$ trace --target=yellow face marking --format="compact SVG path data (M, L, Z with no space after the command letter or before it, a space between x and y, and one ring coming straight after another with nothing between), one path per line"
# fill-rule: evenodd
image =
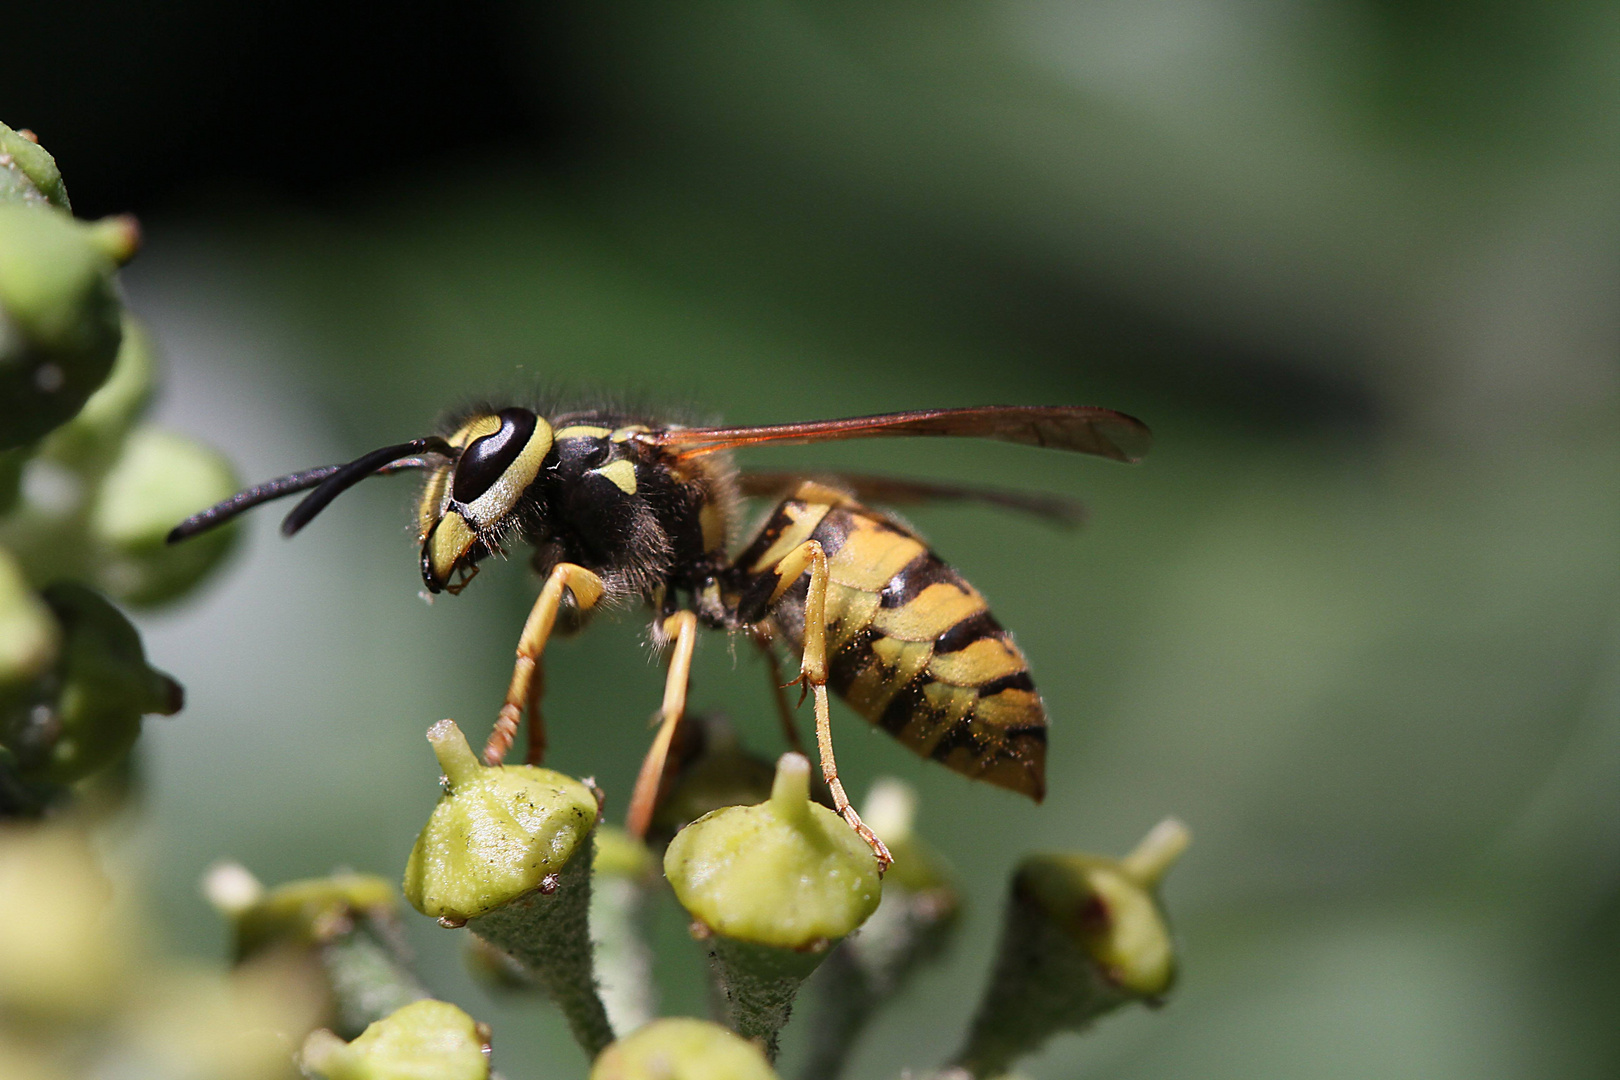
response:
M908 641L931 641L963 620L986 610L987 606L982 596L971 589L965 592L956 583L936 582L927 587L908 603L900 607L879 612L873 622L874 629L888 636Z
M446 464L432 470L429 474L418 502L419 542L424 541L443 511L445 496L453 470L450 465Z
M456 565L477 540L476 536L463 518L452 510L441 518L428 539L427 563L435 580L442 585L447 582Z
M590 470L591 474L605 477L627 495L634 495L637 489L634 463L628 460L618 460L594 470Z
M450 445L459 448L464 448L477 439L500 431L501 421L499 417L490 413L470 419L449 438Z
M993 637L984 637L972 642L965 648L950 653L936 654L929 663L928 674L940 682L956 687L978 687L1001 677L1027 670L1027 665L1021 653L1007 641Z
M556 431L555 438L559 440L582 438L593 438L597 439L606 438L612 434L611 430L604 427L587 425L572 425Z
M538 474L542 464L553 443L552 429L543 418L537 418L534 430L524 448L496 481L482 494L466 507L470 524L475 528L489 529L495 526L506 516Z
M832 582L878 594L902 569L927 551L923 544L908 536L862 519L855 519L855 525L838 551L829 557L829 575Z
M628 441L633 435L651 430L643 425L629 425L615 430L610 434L611 441L618 443Z
M811 504L785 503L780 510L791 522L751 567L752 572L759 573L774 568L778 562L807 539L832 507L824 504Z

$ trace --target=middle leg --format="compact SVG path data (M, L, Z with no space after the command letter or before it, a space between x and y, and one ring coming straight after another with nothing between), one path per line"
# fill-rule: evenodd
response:
M676 729L684 714L692 659L698 631L697 615L690 611L677 611L662 623L662 631L673 643L661 712L660 726L638 774L627 813L626 830L636 839L643 839L650 825L670 746Z

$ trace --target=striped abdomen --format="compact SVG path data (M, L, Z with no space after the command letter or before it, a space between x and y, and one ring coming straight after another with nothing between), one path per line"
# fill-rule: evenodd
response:
M805 484L779 507L737 564L744 573L762 574L805 539L816 539L827 555L830 581L827 604L830 687L860 714L916 751L968 776L1041 799L1045 788L1046 717L1022 653L992 616L982 596L913 534L841 493L815 484ZM795 647L801 647L807 575L786 592L771 619Z

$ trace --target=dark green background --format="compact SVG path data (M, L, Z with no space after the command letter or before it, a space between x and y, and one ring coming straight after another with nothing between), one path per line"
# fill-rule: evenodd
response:
M839 757L854 792L888 772L920 788L922 826L961 868L973 905L959 949L870 1031L855 1073L870 1078L936 1062L957 1039L988 960L1006 868L1028 848L1124 849L1164 813L1187 820L1196 841L1166 890L1186 963L1168 1008L1118 1017L1026 1064L1031 1078L1611 1077L1620 1062L1620 176L1620 10L1609 4L1010 0L1000 3L618 5L607 11L494 3L386 16L322 5L38 5L9 28L0 107L55 150L80 213L140 212L149 243L124 280L171 357L162 420L218 444L255 480L419 434L444 406L548 383L628 392L743 424L980 402L1103 403L1146 418L1159 444L1140 468L989 444L890 443L756 452L762 467L836 463L1074 493L1093 508L1086 530L1067 535L989 509L919 509L912 519L986 593L1029 655L1052 716L1051 798L1039 809L925 764L840 709ZM148 726L148 817L137 844L160 921L176 948L214 958L224 936L194 888L211 859L238 858L271 882L345 865L395 876L438 788L422 731L447 714L481 734L498 703L532 585L517 566L489 570L463 598L420 603L404 481L361 487L292 544L256 519L240 557L197 602L143 620L150 653L189 686L187 712ZM661 683L634 611L555 649L549 707L557 768L598 777L621 813ZM511 1080L583 1074L556 1016L528 1005L492 1004L458 972L453 934L412 921L432 985L496 1026L497 1064ZM693 704L726 709L754 743L776 751L764 680L753 657L715 636L701 644ZM666 1001L696 1011L697 953L666 909Z

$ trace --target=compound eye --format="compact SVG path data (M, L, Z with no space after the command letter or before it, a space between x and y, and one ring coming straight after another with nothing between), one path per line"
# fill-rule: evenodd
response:
M496 414L501 423L499 430L475 440L463 452L456 466L451 491L452 498L464 504L473 502L491 488L514 462L529 442L536 426L536 414L526 409L509 407Z

